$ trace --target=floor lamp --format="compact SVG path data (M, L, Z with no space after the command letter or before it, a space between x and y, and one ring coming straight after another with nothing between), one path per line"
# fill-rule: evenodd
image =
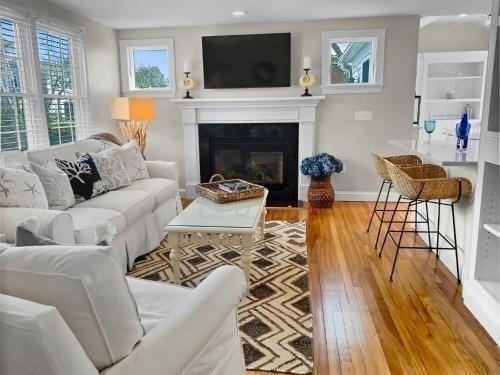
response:
M141 153L144 154L147 141L147 129L150 121L154 119L155 115L155 102L153 98L119 97L113 100L111 111L111 115L112 119L118 120L121 132L127 142L133 140L137 140Z

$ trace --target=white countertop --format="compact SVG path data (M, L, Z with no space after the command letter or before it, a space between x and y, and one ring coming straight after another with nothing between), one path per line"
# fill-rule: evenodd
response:
M475 140L469 140L467 151L458 152L453 140L439 141L432 141L429 143L424 141L408 140L390 140L389 143L402 149L408 152L416 154L424 160L444 166L477 166L478 158L478 149L479 141Z

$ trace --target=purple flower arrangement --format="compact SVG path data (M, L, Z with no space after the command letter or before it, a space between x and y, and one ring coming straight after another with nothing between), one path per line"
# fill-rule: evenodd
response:
M314 178L319 178L331 176L334 173L340 173L343 169L343 164L341 160L337 159L333 156L326 153L322 153L315 156L304 158L301 162L300 169L302 174Z

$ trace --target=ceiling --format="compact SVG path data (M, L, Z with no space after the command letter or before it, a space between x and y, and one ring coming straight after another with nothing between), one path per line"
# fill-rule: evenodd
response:
M488 14L491 6L491 0L139 0L48 0L52 3L116 29L123 29L216 24L258 22L268 22L323 19L332 18L346 18L390 15L413 14L428 16L456 15L461 13L476 14ZM240 17L236 17L231 14L236 10L245 10L247 15Z

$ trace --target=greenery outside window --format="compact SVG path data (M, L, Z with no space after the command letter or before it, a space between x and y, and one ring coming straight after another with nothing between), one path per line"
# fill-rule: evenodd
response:
M175 76L174 53L173 39L154 39L152 40L120 40L120 47L122 78L122 86L125 95L144 95L162 97L171 97L175 96Z
M25 104L26 86L24 82L22 52L19 45L19 38L17 28L17 24L15 20L6 18L0 18L0 70L1 74L0 89L0 151L11 150L26 150L28 147L28 141L24 108Z
M322 94L351 93L376 93L382 91L383 83L383 66L385 35L385 30L354 30L350 31L333 31L323 32L322 82Z

